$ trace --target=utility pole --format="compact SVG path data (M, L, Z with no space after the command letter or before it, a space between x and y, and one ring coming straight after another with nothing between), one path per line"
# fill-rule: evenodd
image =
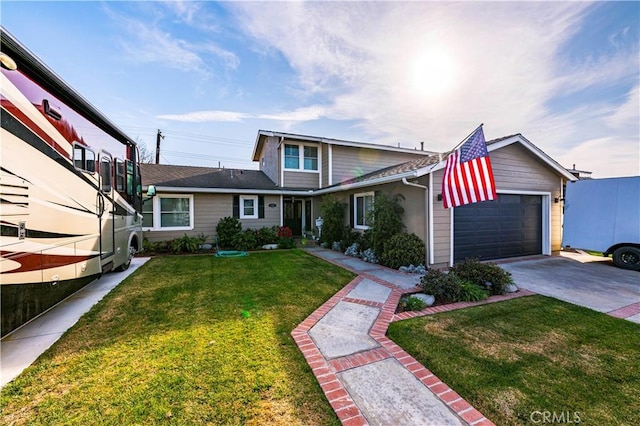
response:
M156 152L155 163L158 164L159 164L160 158L160 143L161 139L164 139L164 137L161 133L161 131L159 128L157 133L156 148Z

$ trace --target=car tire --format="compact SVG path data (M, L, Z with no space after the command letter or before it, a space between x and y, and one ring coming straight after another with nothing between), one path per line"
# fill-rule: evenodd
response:
M640 249L636 247L628 246L624 246L617 249L613 252L613 261L616 266L623 269L640 271Z

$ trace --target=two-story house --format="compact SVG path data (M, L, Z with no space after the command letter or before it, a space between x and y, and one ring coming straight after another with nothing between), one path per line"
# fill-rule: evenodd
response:
M547 254L560 249L562 188L566 181L575 179L570 173L520 134L487 142L498 193L498 200L448 209L443 208L440 188L445 160L441 154L417 148L412 149L302 135L259 130L253 152L253 160L259 163L259 170L243 170L142 164L143 187L154 184L159 195L145 202L145 236L153 241L170 239L184 235L213 235L218 221L225 216L236 216L246 229L277 225L290 227L296 236L313 229L324 195L332 194L349 206L344 224L362 230L367 228L366 213L373 203L377 191L403 195L404 221L407 231L417 234L424 241L427 255L425 261L428 266L442 267L469 256L478 256L489 259L537 254Z

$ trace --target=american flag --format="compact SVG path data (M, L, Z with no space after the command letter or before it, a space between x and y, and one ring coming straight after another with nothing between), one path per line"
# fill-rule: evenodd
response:
M446 208L496 199L497 196L493 174L482 127L482 125L464 141L461 147L448 156L442 182L442 190L444 206Z

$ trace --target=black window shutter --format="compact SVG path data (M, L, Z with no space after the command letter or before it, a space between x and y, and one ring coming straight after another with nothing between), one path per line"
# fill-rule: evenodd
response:
M263 218L265 217L264 204L264 196L259 196L258 199L258 216L259 218Z
M235 218L239 218L240 216L240 206L239 195L234 195L233 198L233 217Z
M353 228L354 228L355 223L354 222L354 194L351 194L350 196L349 209L349 219L350 227Z

